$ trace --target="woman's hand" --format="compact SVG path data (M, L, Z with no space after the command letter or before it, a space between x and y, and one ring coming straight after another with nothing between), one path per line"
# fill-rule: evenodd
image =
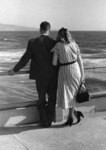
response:
M14 70L12 70L12 69L8 71L8 75L12 76L16 74Z
M85 83L85 77L86 76L82 75L81 80L82 83Z

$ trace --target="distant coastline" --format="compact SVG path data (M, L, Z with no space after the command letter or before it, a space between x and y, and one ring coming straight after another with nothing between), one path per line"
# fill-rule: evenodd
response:
M33 27L28 27L15 25L4 24L0 23L0 31L37 31L37 29Z

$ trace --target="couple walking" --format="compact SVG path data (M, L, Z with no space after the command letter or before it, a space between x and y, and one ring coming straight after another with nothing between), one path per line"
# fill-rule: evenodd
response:
M77 119L78 123L83 115L81 112L76 110L74 106L75 104L76 94L77 94L80 83L84 81L84 72L83 65L80 53L78 46L72 38L71 34L70 33L67 29L63 28L59 30L57 35L57 39L55 40L49 37L50 28L50 23L49 23L45 21L40 24L40 36L36 38L32 39L29 40L28 45L26 51L14 68L8 71L8 75L13 75L19 71L21 69L31 60L30 67L30 79L31 79L35 80L36 84L36 88L38 93L38 108L40 117L41 125L44 127L50 127L55 120L55 106L56 104L63 109L69 109L69 114L67 120L64 124L64 125L68 125L72 126L73 120L72 113L73 115L73 112Z

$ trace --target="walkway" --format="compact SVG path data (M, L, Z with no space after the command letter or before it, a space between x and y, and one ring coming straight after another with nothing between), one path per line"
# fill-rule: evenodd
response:
M41 128L38 126L33 124L33 125L22 126L12 127L0 128L0 150L106 150L106 112L96 113L91 112L93 113L85 114L85 117L79 124L75 124L71 127L63 127L61 123L54 124L52 127L48 128Z

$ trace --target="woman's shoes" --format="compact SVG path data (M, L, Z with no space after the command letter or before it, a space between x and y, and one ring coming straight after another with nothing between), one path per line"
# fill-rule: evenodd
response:
M67 125L72 126L73 120L72 116L71 118L67 118L69 119L64 123L65 126L69 126Z
M73 118L70 118L69 121L69 125L72 126L73 122Z
M81 117L84 118L84 116L82 112L78 111L76 111L76 115L77 121L78 124L81 120Z
M77 119L77 122L75 123L78 123L82 120L80 119L85 117L84 116L82 112L80 111L75 111L74 109L74 113ZM73 122L73 119L71 115L70 118L69 116L67 120L64 124L64 126L72 126Z

